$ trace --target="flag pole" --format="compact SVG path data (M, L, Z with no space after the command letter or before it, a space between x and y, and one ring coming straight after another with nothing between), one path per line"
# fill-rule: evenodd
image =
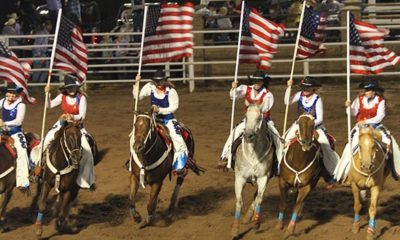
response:
M298 46L301 33L301 31L304 15L306 5L306 1L303 2L303 3L298 30L294 52L292 62L292 66L289 80L293 80L294 70L295 68L296 58L298 50ZM282 135L282 136L285 134L287 126L287 122L289 107L290 103L291 87L292 86L288 86L288 93L289 99L286 105L285 111L284 124Z
M48 74L47 82L46 87L49 88L50 86L51 77L53 69L54 60L57 42L62 13L62 9L59 9L58 12L56 25L55 32L52 49ZM44 107L42 125L41 134L40 155L39 166L43 165L42 164L43 145L44 139L44 133L46 118L48 103L49 92L46 92L45 95Z
M141 44L139 56L139 60L138 73L137 75L141 76L142 61L143 55L143 51L145 35L146 25L147 19L148 5L145 5L144 10L143 22L142 29ZM133 93L135 101L134 110L135 111L137 111L138 103L139 99L139 88L140 80L138 81L135 80L135 83L133 89ZM134 124L136 119L136 115L134 115L134 117L133 124Z
M346 59L347 71L347 101L350 101L350 11L347 11L347 26L346 30L347 42L346 56L347 55ZM350 149L352 149L351 136L351 106L350 106L346 108L347 113L347 117L348 135L348 142L350 145Z
M239 63L241 41L243 24L243 18L245 6L245 0L242 1L241 12L240 21L239 32L237 48L236 62L235 69L234 82L237 83ZM231 118L231 122L230 129L232 132L232 144L234 139L235 129L233 128L234 122L235 103L236 101L236 93L234 93L233 96L232 105ZM227 165L227 169L232 168L232 154L229 154L228 162ZM232 90L235 91L235 89Z

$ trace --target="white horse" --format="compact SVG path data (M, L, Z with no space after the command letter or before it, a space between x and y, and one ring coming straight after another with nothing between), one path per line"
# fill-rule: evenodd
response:
M249 105L245 117L245 128L241 145L237 149L235 160L235 186L236 204L235 219L232 228L232 236L236 239L239 235L241 210L243 205L242 196L242 191L246 182L249 180L253 183L257 182L258 190L252 203L245 217L245 221L250 222L250 219L254 224L255 229L258 229L260 225L260 215L264 192L272 173L273 159L273 148L272 141L269 136L267 122L263 121L263 117L261 109L258 105Z

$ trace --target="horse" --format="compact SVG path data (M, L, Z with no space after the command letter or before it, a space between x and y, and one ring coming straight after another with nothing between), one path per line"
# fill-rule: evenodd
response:
M376 222L375 218L377 209L377 204L380 192L382 189L386 178L390 171L389 167L386 164L389 152L386 149L381 141L382 137L381 133L373 129L371 125L368 125L364 127L359 127L359 136L358 151L354 152L349 173L349 180L351 184L354 200L354 219L352 231L357 234L360 230L360 212L362 205L361 200L360 190L370 189L371 195L369 210L369 222L367 232L367 239L373 239L376 231Z
M280 168L279 185L281 202L280 200L278 219L276 225L276 229L283 229L284 225L283 221L284 217L284 212L287 206L288 193L289 189L293 188L297 190L297 198L293 210L291 220L288 225L285 235L289 236L294 233L297 221L302 212L304 201L312 190L316 185L320 177L326 170L322 167L321 156L321 147L317 141L318 135L314 128L314 117L309 114L301 114L297 120L299 128L296 132L296 137L288 145L283 155L283 158L280 164Z
M258 230L260 226L261 208L261 204L263 200L263 196L268 182L272 174L273 158L273 153L274 153L272 141L268 133L267 121L263 120L263 115L260 106L253 104L248 106L245 116L245 128L241 145L238 148L235 154L235 184L236 206L234 222L232 226L232 238L238 238L239 236L241 211L243 203L242 196L242 192L247 181L250 179L251 183L257 183L258 189L254 196L254 200L249 208L245 217L245 221L248 222L253 221L255 230Z
M136 121L135 122L130 144L131 150L131 158L129 164L131 172L130 179L130 192L129 196L130 206L130 211L133 218L136 223L141 223L140 228L151 226L154 222L154 218L158 197L164 180L167 175L171 177L173 158L174 154L172 144L168 134L168 129L161 124L158 124L151 110L149 113L135 112ZM147 206L147 215L146 220L142 222L142 218L135 206L137 192L140 184L144 189L146 184L150 185L150 199ZM189 152L187 166L198 175L205 170L196 165L193 160L194 152L194 141L193 136L188 128L183 128L187 135L185 139ZM178 174L175 187L171 198L168 210L170 216L176 207L179 191L184 181L184 175Z
M76 199L80 188L76 182L79 172L80 162L82 158L82 150L81 141L82 135L79 122L64 121L64 125L56 132L54 140L50 144L48 148L44 153L45 163L45 168L40 187L37 205L38 205L38 212L35 225L35 232L38 237L42 236L43 230L42 220L46 206L46 201L50 190L54 187L57 193L57 204L58 216L56 224L56 228L58 232L74 233L77 232L77 228L69 225L68 217L70 209L74 200ZM97 147L94 141L93 142L92 152L96 164L98 161L98 154Z

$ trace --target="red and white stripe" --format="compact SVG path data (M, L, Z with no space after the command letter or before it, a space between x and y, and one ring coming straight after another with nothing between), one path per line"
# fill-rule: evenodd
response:
M258 64L258 68L263 70L267 70L271 68L271 61L276 53L278 48L279 36L283 34L286 28L281 24L277 24L264 18L253 8L250 13L248 18L249 22L249 30L251 34L251 37L246 36L242 36L240 48L240 54L239 58L241 63L254 63Z
M383 41L383 37L388 34L388 30L384 29L380 29L375 25L360 21L355 20L354 23L362 42L362 46L350 46L350 58L351 72L354 73L366 75L371 74L376 74L382 72L385 67L395 65L400 62L400 58L392 51L382 46Z
M12 52L12 56L8 58L6 57L1 57L0 55L0 79L2 79L6 81L11 83L11 82L16 84L18 86L23 88L23 92L21 94L25 99L25 100L31 104L35 104L36 103L36 99L30 96L28 91L27 82L27 77L30 74L25 71L29 69L23 67L20 62L16 55Z
M306 59L316 55L317 54L321 53L322 54L326 52L326 48L322 45L325 39L325 30L327 26L326 23L326 17L322 16L320 18L320 23L317 28L315 32L315 40L312 40L300 35L296 59Z
M193 27L193 19L194 9L192 3L186 3L181 6L177 4L162 4L155 34L150 36L145 37L144 42L142 64L176 61L184 57L190 57L193 53L193 35L192 31Z
M83 40L83 36L80 28L76 27L72 30L71 38L72 42L73 50L72 52L65 48L59 44L57 44L56 49L55 57L54 68L57 69L77 74L76 75L81 83L85 80L88 66L87 64L88 60L88 52L86 44L84 44Z

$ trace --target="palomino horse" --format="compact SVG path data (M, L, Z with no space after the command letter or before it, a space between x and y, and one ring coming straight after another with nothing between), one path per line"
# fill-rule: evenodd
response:
M235 219L232 228L232 234L233 238L239 237L241 211L243 203L242 198L242 191L247 181L249 180L253 183L257 182L258 189L254 200L249 208L245 218L247 222L253 221L256 229L260 228L260 215L264 192L272 173L273 159L273 149L272 140L269 136L267 122L263 120L261 109L258 105L249 105L246 112L245 119L245 128L241 145L238 148L235 157L235 186L236 204Z
M303 206L303 202L311 191L316 185L323 170L320 157L321 149L319 144L316 139L318 138L316 131L314 129L314 117L309 114L302 114L298 120L299 129L296 133L296 138L289 144L287 149L280 164L280 172L279 183L281 200L279 210L278 221L276 225L277 229L283 229L284 212L287 206L288 192L290 188L297 188L297 198L293 210L291 220L287 228L286 236L288 236L294 233L298 217L301 213Z
M130 210L135 222L138 223L142 222L142 218L135 206L136 196L140 184L144 188L147 183L151 188L150 195L150 199L147 208L148 214L146 220L141 224L140 229L153 224L158 197L160 191L165 177L172 172L173 154L172 142L169 138L168 129L162 125L157 123L152 113L142 113L136 112L136 121L134 125L134 133L131 137L131 155L130 168L131 172L130 181L130 193L129 197L131 206ZM189 129L185 128L187 135L185 140L189 151L188 162L187 166L191 169L198 175L205 170L201 168L197 167L193 160L194 150L194 142L193 137ZM171 199L169 207L169 213L172 213L177 204L177 200L180 188L184 180L184 175L178 175L175 187Z
M45 153L45 168L39 195L38 204L39 211L37 217L35 228L36 235L40 237L43 231L42 220L46 205L46 201L50 191L53 186L58 194L57 199L58 209L58 217L56 227L59 232L76 232L77 229L68 225L68 214L73 202L76 198L80 188L76 182L79 171L79 166L82 156L82 151L81 140L82 136L79 122L66 122L55 135L54 139L50 144L48 149ZM93 155L94 159L97 159L97 147L94 147Z
M357 234L360 230L360 215L361 205L360 190L370 189L371 195L369 210L369 223L367 233L367 239L374 239L374 236L376 228L376 222L375 218L377 209L377 204L380 192L382 189L386 178L389 173L389 168L386 167L386 162L388 155L388 153L383 145L381 141L382 137L380 133L372 128L369 124L367 127L359 127L359 147L358 151L354 153L349 174L349 180L351 183L354 200L354 214L353 232Z

